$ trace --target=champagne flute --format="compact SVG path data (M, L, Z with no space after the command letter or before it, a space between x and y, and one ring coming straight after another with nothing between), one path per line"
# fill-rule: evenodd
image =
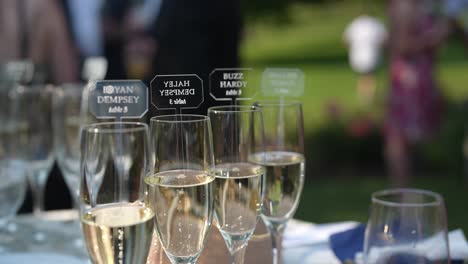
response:
M146 124L134 122L108 122L83 126L81 136L81 167L80 216L85 243L92 262L96 264L112 263L133 264L146 263L151 243L154 223L154 213L145 200L145 186L143 181L147 171L150 158L148 148L148 129Z
M53 90L51 86L44 86L40 85L30 87L20 86L16 86L13 92L14 107L13 112L16 121L15 134L19 141L17 150L19 159L23 160L27 167L28 172L27 174L29 183L31 187L33 195L33 212L36 217L40 217L44 209L44 191L48 176L53 163L53 159L52 150L53 146L52 127L52 100ZM36 240L44 240L45 238L42 233L36 233Z
M149 174L145 181L148 187L148 194L150 203L156 213L155 218L156 229L165 252L172 264L191 263L196 263L204 247L212 219L212 184L214 177L210 172L213 167L213 155L211 130L209 118L205 116L193 115L167 115L155 117L151 119L152 165L155 174Z
M80 127L86 123L86 121L81 112L82 96L84 85L76 84L65 84L61 87L58 86L54 94L53 107L53 129L55 154L59 168L60 168L66 183L71 193L74 207L78 206L79 200L80 184Z
M254 104L262 109L264 123L265 139L265 151L252 155L252 161L265 167L266 171L265 182L265 191L263 203L262 218L266 225L271 235L273 254L273 260L275 264L281 263L281 243L284 231L287 224L288 220L292 218L297 209L304 183L305 171L303 118L302 111L302 104L297 102L275 101L262 101Z
M17 211L23 202L26 190L26 172L24 163L17 157L18 142L18 138L16 134L17 123L11 110L15 102L11 95L11 89L4 89L0 88L0 123L2 124L0 127L0 229L1 233L0 238L2 242L10 243L14 240L13 233L17 226L9 222L15 215Z
M232 258L232 263L239 264L244 263L244 257L248 242L254 231L261 211L262 203L263 182L265 168L248 160L253 153L264 153L264 136L262 115L259 108L246 106L220 106L209 108L208 113L212 121L215 156L215 168L214 173L216 177L214 184L214 207L216 224L225 241Z
M431 191L414 189L390 189L377 192L372 195L370 214L365 233L363 257L366 264L394 263L431 263L435 264L450 263L447 230L446 211L442 196Z

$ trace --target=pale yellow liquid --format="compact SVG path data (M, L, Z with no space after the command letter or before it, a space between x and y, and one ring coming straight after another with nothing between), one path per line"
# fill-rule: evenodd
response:
M262 205L262 194L263 176L266 170L261 166L248 163L227 163L218 165L214 173L216 177L214 185L214 205L216 222L217 226L227 243L228 247L234 247L234 240L248 240L255 229ZM234 250L234 248L229 249Z
M196 260L204 247L206 235L209 229L212 218L212 188L211 183L215 178L203 171L191 170L172 170L158 173L145 179L148 187L148 200L156 214L155 217L156 227L163 247L167 255L172 259L177 259L185 261L189 260L192 261Z
M115 203L94 208L84 214L81 219L83 232L88 252L93 263L98 264L135 264L146 263L151 242L154 224L153 218L154 214L152 210L140 203Z

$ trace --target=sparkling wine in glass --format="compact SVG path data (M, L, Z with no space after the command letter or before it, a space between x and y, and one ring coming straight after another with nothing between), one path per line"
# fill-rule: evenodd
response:
M148 129L146 124L133 122L111 122L83 126L81 136L81 170L80 215L82 230L89 255L93 264L114 263L133 264L146 263L151 243L154 224L154 211L147 205L144 178L147 173L150 158L148 144Z
M147 184L149 201L155 213L155 226L165 253L173 264L196 263L205 245L208 232L211 226L213 197L212 184L214 177L211 173L213 166L213 155L211 130L209 118L205 116L193 115L168 115L151 118L152 171L145 180Z
M238 264L244 262L244 257L248 242L256 227L262 207L262 198L265 170L263 166L254 163L248 158L255 153L263 153L264 149L263 126L262 115L259 108L247 106L220 106L209 108L208 112L212 123L215 158L215 165L214 174L216 178L214 185L214 207L216 224L223 238L232 257L232 263Z
M446 210L442 196L431 191L414 189L390 189L377 192L372 195L369 218L365 232L363 256L363 263L368 264L412 263L431 264L445 264L450 263L447 229Z
M281 263L281 243L283 234L288 221L293 217L297 209L304 183L305 171L303 118L302 109L302 104L298 102L276 101L262 101L254 104L261 109L263 114L265 139L265 151L255 153L250 156L250 160L254 163L263 166L266 170L262 217L271 235L273 254L273 259L275 264Z

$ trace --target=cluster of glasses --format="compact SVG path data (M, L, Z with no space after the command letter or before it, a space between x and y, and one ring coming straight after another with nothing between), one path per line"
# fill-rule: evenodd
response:
M58 163L76 206L79 198L80 160L80 153L79 140L80 126L87 122L88 114L82 112L82 92L85 85L71 84L55 87L47 85L35 85L31 86L14 84L0 89L0 123L0 174L1 178L0 191L0 229L6 238L9 230L16 231L14 225L9 223L23 202L27 188L27 183L29 183L33 196L33 209L34 217L43 217L45 188L54 160ZM37 228L33 235L33 240L37 242L45 242L47 238L46 234ZM15 232L10 232L13 237Z
M0 89L0 237L4 242L15 236L15 227L9 223L23 201L28 181L33 191L34 214L40 216L43 209L44 187L55 156L75 203L80 210L80 218L86 246L93 263L146 263L154 236L158 238L171 263L196 263L204 247L212 222L218 228L232 257L232 263L242 263L248 242L261 218L271 234L274 264L281 264L280 245L286 224L296 211L304 183L304 136L301 103L262 101L251 106L226 106L209 108L208 116L186 115L157 116L151 119L150 127L143 123L131 122L98 123L89 116L82 95L83 85L65 85L61 87L36 86L28 87L18 85L13 89ZM427 191L407 189L379 191L372 196L370 215L365 235L362 263L450 263L445 205L441 195ZM39 242L47 238L38 230L32 237Z
M146 263L150 248L154 229L167 256L172 263L196 263L204 247L212 222L217 226L232 256L232 263L243 263L245 250L260 218L265 221L273 237L275 254L285 225L296 211L304 181L303 131L301 103L262 102L251 106L226 106L209 108L207 116L181 114L152 117L149 130L146 124L133 122L98 123L83 127L81 145L81 195L80 200L82 228L88 251L93 263Z

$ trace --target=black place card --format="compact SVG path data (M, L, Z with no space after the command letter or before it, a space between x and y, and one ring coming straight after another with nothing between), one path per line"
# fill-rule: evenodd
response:
M251 96L247 97L245 92L249 86L249 82L248 77L252 69L250 68L220 68L212 71L210 75L209 82L210 96L219 101L245 100L249 100L255 96L255 92L248 94Z
M151 82L151 97L152 103L156 108L161 110L166 109L174 109L178 111L181 109L190 109L198 108L204 101L204 96L203 83L202 79L195 74L185 74L181 75L157 75Z

